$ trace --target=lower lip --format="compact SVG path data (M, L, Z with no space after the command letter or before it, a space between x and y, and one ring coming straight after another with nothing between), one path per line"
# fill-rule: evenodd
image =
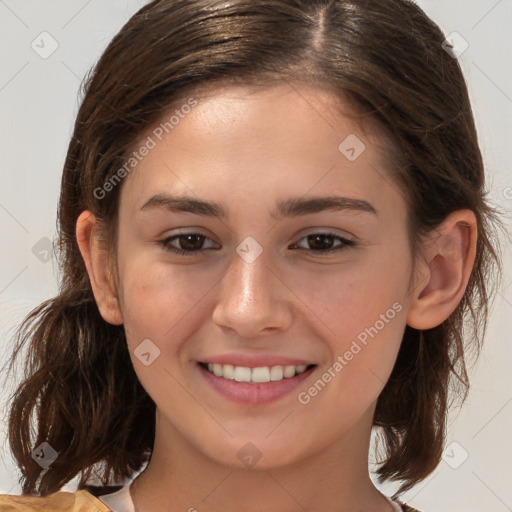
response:
M198 365L200 372L213 389L225 397L237 402L247 404L265 404L274 401L295 390L312 374L316 367L315 366L293 377L283 379L280 381L272 381L265 383L256 383L240 382L233 380L228 380L211 373L200 365Z

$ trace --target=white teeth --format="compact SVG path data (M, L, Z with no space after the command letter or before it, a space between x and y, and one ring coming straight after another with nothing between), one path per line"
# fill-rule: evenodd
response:
M234 380L235 378L235 367L232 365L223 365L222 368L222 375L225 379Z
M279 381L284 379L293 377L304 372L308 366L305 365L288 365L284 366L278 365L270 367L259 367L253 368L229 365L223 365L216 363L208 363L207 367L209 371L219 377L240 382L265 383L272 381Z
M270 381L270 369L267 367L257 367L252 369L251 380L253 382L261 383L268 382Z
M250 382L251 380L251 369L247 367L242 367L236 366L234 372L234 380L241 382Z
M283 368L280 366L273 366L270 371L270 380L273 381L278 381L283 379Z
M284 378L289 378L294 376L295 374L295 366L286 366L283 372Z

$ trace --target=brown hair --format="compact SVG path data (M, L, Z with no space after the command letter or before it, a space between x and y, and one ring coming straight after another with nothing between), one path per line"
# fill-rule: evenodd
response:
M166 113L200 86L236 83L263 85L284 81L327 87L353 104L378 124L392 141L397 163L389 171L407 197L409 232L415 255L419 250L421 237L437 227L452 211L468 208L476 214L478 234L476 260L465 294L453 314L438 327L421 332L407 326L393 372L378 400L374 421L382 438L384 459L377 471L380 480L402 481L398 495L428 476L438 466L444 445L450 388L465 400L469 386L465 357L469 348L479 352L492 296L489 286L497 281L501 265L494 228L501 221L486 201L483 164L465 82L459 64L442 48L443 34L418 6L407 0L230 0L156 0L139 10L116 35L85 82L83 99L65 161L58 214L59 230L58 245L62 275L59 294L32 311L20 327L11 366L27 344L25 378L13 396L9 421L10 445L22 473L22 491L47 495L80 474L79 488L96 475L106 484L129 478L149 460L154 440L156 407L138 381L129 356L123 327L110 325L100 316L75 236L75 224L82 210L90 210L115 234L120 185L101 199L96 192L120 169L139 137ZM33 448L47 441L60 455L44 472L31 456ZM30 426L35 419L35 437Z

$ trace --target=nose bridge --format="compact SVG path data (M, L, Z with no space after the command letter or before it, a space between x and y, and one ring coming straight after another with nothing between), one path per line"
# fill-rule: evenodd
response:
M214 321L220 326L229 327L238 332L240 336L249 337L257 335L260 331L271 328L285 328L286 317L280 287L269 265L267 256L261 253L253 260L244 257L244 253L234 255L226 275L222 281L220 293L213 317ZM248 247L241 243L237 252Z
M270 299L269 284L269 269L263 256L261 256L254 261L249 263L238 256L239 261L235 261L231 271L227 277L228 283L227 289L228 299L230 299L235 303L238 310L244 310L253 308L256 303L262 304Z

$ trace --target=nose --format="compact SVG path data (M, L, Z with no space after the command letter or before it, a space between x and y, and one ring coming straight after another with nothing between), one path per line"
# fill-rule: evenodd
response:
M235 331L239 337L250 338L281 331L287 329L291 322L292 315L291 306L288 301L290 294L282 280L277 276L277 272L270 267L263 253L253 263L248 263L236 254L225 276L221 281L219 299L214 310L213 317L214 323L223 328Z

